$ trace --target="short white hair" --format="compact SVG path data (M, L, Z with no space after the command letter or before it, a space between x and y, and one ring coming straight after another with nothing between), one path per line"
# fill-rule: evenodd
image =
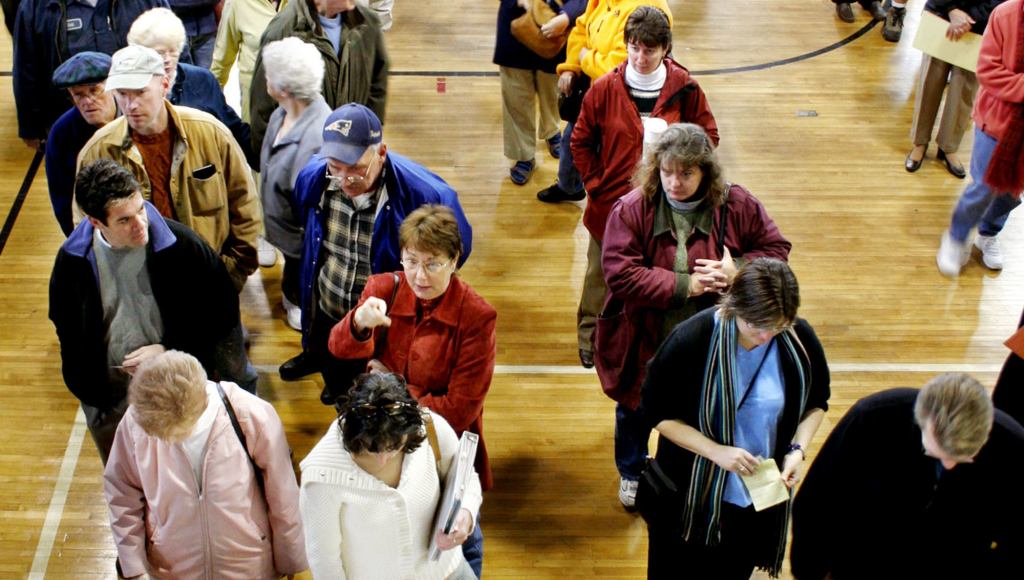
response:
M179 52L184 50L186 42L186 32L181 19L168 8L152 8L138 16L131 26L127 35L128 43L152 48L158 44L166 44L178 47Z
M319 50L313 45L294 37L287 37L283 39L268 43L262 50L263 63L267 78L267 84L276 90L284 92L301 101L310 102L321 94L324 74L324 62Z

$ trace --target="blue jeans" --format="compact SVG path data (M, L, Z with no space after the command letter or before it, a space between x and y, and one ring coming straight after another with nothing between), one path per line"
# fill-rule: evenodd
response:
M189 37L186 49L189 53L191 58L191 64L208 69L211 67L215 44L216 36L216 32L206 33Z
M970 167L971 181L963 191L952 216L949 234L956 242L965 243L972 228L977 226L979 234L985 236L995 236L1002 230L1011 211L1022 202L1010 192L994 193L983 180L998 141L976 127Z
M258 374L250 361L246 352L243 328L240 322L229 334L214 347L213 363L214 369L219 375L220 380L234 382L250 393L255 394L258 381Z
M480 516L478 515L477 521L473 532L462 545L462 550L464 557L475 574L477 578L482 578L483 554L483 536L480 524Z
M583 189L583 185L579 174L574 164L570 144L572 134L574 127L574 123L568 122L562 136L560 147L560 154L557 175L557 185L563 191L570 193L577 193Z
M650 430L642 420L640 414L621 404L617 404L614 441L615 447L615 460L617 469L621 478L633 481L638 481L645 465L648 452L648 443L650 435Z

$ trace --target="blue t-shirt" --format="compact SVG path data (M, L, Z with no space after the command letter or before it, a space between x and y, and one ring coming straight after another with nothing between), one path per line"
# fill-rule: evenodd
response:
M777 341L774 339L749 351L737 344L735 359L735 368L734 396L737 406L733 445L746 450L756 457L767 458L773 457L777 438L777 428L784 409L785 395ZM741 507L750 505L752 500L740 476L729 472L722 500Z

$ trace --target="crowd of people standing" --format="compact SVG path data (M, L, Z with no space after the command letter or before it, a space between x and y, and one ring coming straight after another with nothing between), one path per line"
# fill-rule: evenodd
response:
M429 169L389 148L384 133L390 62L384 34L392 25L392 0L228 0L224 3L178 0L20 1L14 22L14 87L21 139L44 153L54 216L65 236L51 276L49 314L59 337L64 381L80 403L105 468L104 482L121 577L280 577L310 569L316 577L480 578L483 570L482 494L496 486L483 428L484 406L497 359L496 309L458 275L478 241L453 187ZM537 144L558 161L558 182L536 193L540 203L586 202L582 220L590 238L576 329L580 365L595 368L603 391L616 402L612 448L623 509L641 512L649 527L648 576L748 578L754 569L780 574L792 521L794 574L800 578L855 577L883 557L856 559L857 536L832 547L821 516L856 493L859 474L847 471L892 433L892 469L906 469L900 530L919 538L908 547L908 571L941 550L953 569L999 575L1020 565L1022 534L1010 525L1024 508L1008 488L978 517L965 508L996 485L994 468L1024 449L1015 402L999 412L977 381L965 375L941 375L921 389L880 393L861 402L841 421L808 471L806 454L829 406L830 376L826 354L811 323L798 317L800 284L787 263L792 247L755 193L729 180L716 152L721 136L709 96L673 53L672 12L665 0L500 0L494 61L499 68L505 155L512 184L526 185L537 167ZM989 270L1004 266L998 236L1024 189L1024 8L1023 0L928 1L924 9L949 21L947 36L954 43L970 31L982 35L977 74L924 55L905 170L920 169L945 90L937 153L951 175L970 177L935 257L941 274L956 277L975 246ZM272 405L260 399L239 310L239 294L252 272L276 262L282 253L281 297L287 323L302 334L302 351L280 365L283 381L321 373L321 401L339 413L295 475L283 426ZM464 432L480 437L472 476L448 532L433 534L433 517ZM864 2L888 41L900 40L906 4ZM770 462L781 501L763 507L750 486ZM221 90L233 65L239 68L242 113L229 106ZM956 155L973 113L975 138L968 170ZM1008 361L997 402L1015 399L1007 386L1019 367L1019 349ZM867 529L872 509L844 510L850 529ZM849 2L835 2L840 19L854 20ZM651 431L659 435L658 453L648 456Z

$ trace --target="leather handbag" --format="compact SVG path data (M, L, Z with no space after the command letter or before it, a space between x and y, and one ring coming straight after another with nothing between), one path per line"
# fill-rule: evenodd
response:
M590 87L590 78L585 74L581 72L574 75L569 94L559 93L558 101L559 117L566 122L575 123L580 113L584 97Z
M530 9L511 22L511 32L513 37L533 52L546 59L550 59L556 56L566 44L567 38L566 34L553 38L547 38L541 32L541 26L556 16L557 12L543 0L533 0ZM556 0L550 2L560 9L562 4Z
M681 520L684 501L683 495L676 484L663 471L655 458L649 458L639 480L635 498L635 506L640 515L650 526L661 525Z

